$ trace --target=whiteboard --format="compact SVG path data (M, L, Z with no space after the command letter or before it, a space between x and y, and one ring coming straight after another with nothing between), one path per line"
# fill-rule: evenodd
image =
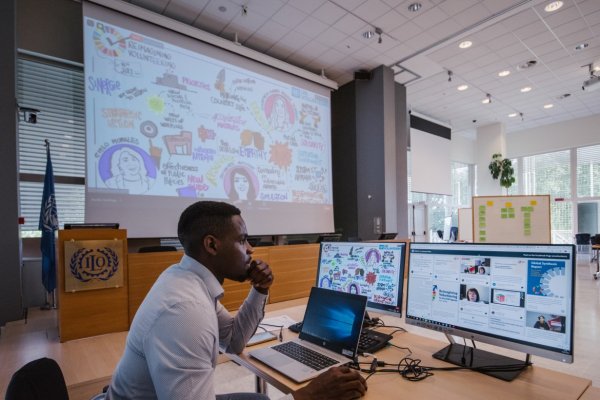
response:
M473 241L477 243L551 243L550 202L550 195L538 195L534 196L485 196L473 197Z
M472 208L462 208L458 210L458 240L460 241L473 242L473 223Z

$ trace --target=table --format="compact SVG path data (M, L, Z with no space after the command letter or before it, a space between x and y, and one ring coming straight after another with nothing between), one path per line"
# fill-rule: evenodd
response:
M364 399L387 399L401 397L406 399L443 398L447 400L462 400L472 398L480 398L504 400L508 399L534 399L555 400L578 399L591 384L590 380L554 371L540 367L534 366L524 371L513 382L507 382L471 371L440 371L423 381L413 382L405 380L395 373L375 374L368 379L368 390ZM392 343L398 346L409 347L412 351L412 357L421 359L424 366L451 366L444 362L433 358L432 354L444 347L447 343L413 333L395 333ZM248 348L240 355L228 355L231 359L248 369L258 377L285 393L299 389L304 384L297 384L249 356L248 349L271 345L275 342L268 342ZM306 299L299 299L293 301L267 305L266 317L285 315L300 321L304 314ZM391 346L376 353L377 359L389 362L397 362L408 353ZM405 326L403 319L385 316L379 316L389 325ZM284 328L284 340L290 340L296 335Z

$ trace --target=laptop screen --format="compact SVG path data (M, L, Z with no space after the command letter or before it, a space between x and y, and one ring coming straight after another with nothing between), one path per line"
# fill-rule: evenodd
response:
M349 357L354 357L356 353L361 329L366 307L367 297L359 295L312 287L305 314L300 338Z

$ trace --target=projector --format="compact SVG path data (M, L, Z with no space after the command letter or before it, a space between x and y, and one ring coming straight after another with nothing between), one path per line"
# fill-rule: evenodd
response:
M587 92L594 91L600 89L600 76L592 75L591 76L588 80L587 80L583 82L582 86L582 90L587 91Z

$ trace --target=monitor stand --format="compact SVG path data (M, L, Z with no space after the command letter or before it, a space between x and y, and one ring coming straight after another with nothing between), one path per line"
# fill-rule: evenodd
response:
M477 371L497 378L506 381L511 381L517 377L526 367L531 365L529 353L524 361L463 345L455 342L452 336L445 334L451 344L433 354L433 357L462 367L471 368Z

